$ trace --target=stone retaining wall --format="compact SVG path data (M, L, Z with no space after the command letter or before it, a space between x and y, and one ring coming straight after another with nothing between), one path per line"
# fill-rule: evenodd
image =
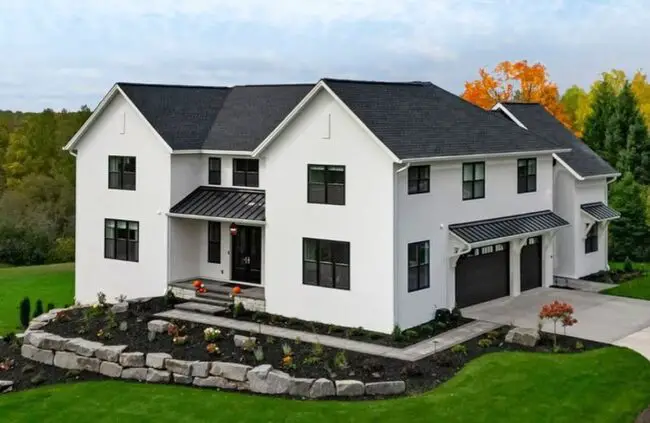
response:
M39 330L27 330L24 336L21 351L23 357L41 363L71 370L83 370L98 373L108 377L134 380L151 383L171 383L209 388L216 388L276 395L286 395L309 398L398 395L405 392L405 382L400 380L366 383L356 380L340 380L334 381L327 379L295 378L266 364L255 367L237 363L215 361L209 362L177 360L166 353L155 353L127 352L127 346L107 345L78 338L70 339ZM56 313L48 314L53 319Z

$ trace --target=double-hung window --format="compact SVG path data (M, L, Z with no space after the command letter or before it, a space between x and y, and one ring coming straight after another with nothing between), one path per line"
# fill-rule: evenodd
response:
M590 229L585 240L585 254L587 254L598 251L598 225L596 222Z
M464 163L462 167L462 178L463 200L480 199L485 197L485 162L475 162L473 163Z
M233 159L233 186L259 187L259 161L256 159Z
M313 203L339 205L345 205L345 166L331 165L308 165L308 203Z
M346 242L307 238L303 238L303 284L347 290L350 290L350 243Z
M209 159L208 166L209 170L208 171L208 185L221 185L221 158L210 157Z
M221 241L221 224L218 222L208 222L208 263L220 263Z
M530 159L519 159L517 163L517 187L518 193L536 192L536 179L537 163L535 158Z
M139 223L135 221L131 221L112 219L105 219L105 258L127 261L138 262L139 258Z
M108 185L109 189L134 190L136 189L136 158L131 156L109 156L108 161Z
M424 289L429 288L430 284L429 279L429 241L422 241L408 244L408 292L411 292Z
M408 194L412 194L427 193L430 191L430 165L424 165L422 166L410 166L408 169Z

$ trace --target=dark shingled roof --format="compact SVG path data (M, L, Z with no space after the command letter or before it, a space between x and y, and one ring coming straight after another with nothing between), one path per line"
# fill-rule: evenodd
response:
M565 147L571 148L572 152L558 153L558 157L582 177L618 174L616 170L554 117L541 105L536 103L502 103L529 131L547 138Z
M621 215L619 212L609 207L601 202L595 202L591 203L581 204L581 209L591 216L597 221L603 221L615 219L620 217Z
M238 188L229 188L200 186L179 202L170 209L170 213L214 217L228 219L237 219L261 221L265 221L265 192L262 190L257 190Z
M559 148L556 143L525 130L452 94L428 82L396 83L384 82L353 81L330 79L325 79L326 83L336 94L355 114L395 155L401 159L480 154L551 150Z
M549 210L537 212L462 223L449 225L449 230L470 244L475 243L509 237L550 230L570 225L569 223L556 214Z

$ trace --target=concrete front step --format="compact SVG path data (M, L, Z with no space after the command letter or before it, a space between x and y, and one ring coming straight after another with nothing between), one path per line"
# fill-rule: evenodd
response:
M200 298L204 298L214 300L220 301L228 303L232 303L233 301L231 297L230 298L230 293L226 293L216 292L212 290L210 290L205 293L197 293L196 296Z
M193 312L196 312L204 314L214 315L227 309L221 306L199 302L189 301L191 302L186 302L177 304L173 307L176 309Z
M231 301L217 300L200 296L196 296L193 298L187 300L190 301L206 304L214 305L222 307L228 308L234 303Z

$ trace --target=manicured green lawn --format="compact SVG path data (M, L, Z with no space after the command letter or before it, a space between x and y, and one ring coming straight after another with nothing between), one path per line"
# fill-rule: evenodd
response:
M108 422L147 422L166 423L210 421L229 422L289 422L293 423L350 422L412 423L442 421L451 423L458 422L528 422L580 423L631 422L650 402L650 362L630 350L612 347L575 355L516 353L497 353L484 356L472 362L452 380L429 393L414 397L369 402L301 401L161 385L148 385L115 381L61 385L21 392L0 397L0 415L3 421L15 423L28 422L50 422L91 421L95 423Z
M74 265L69 263L52 265L21 267L8 267L0 268L0 335L16 330L20 325L18 310L19 302L27 295L30 299L33 313L36 301L41 298L45 309L48 303L52 303L57 307L62 307L66 304L72 304L74 295Z
M639 299L650 300L650 263L635 263L634 265L636 269L642 269L646 272L645 276L635 279L629 281L601 292L605 294ZM609 264L612 269L619 269L623 268L623 263L613 262Z

